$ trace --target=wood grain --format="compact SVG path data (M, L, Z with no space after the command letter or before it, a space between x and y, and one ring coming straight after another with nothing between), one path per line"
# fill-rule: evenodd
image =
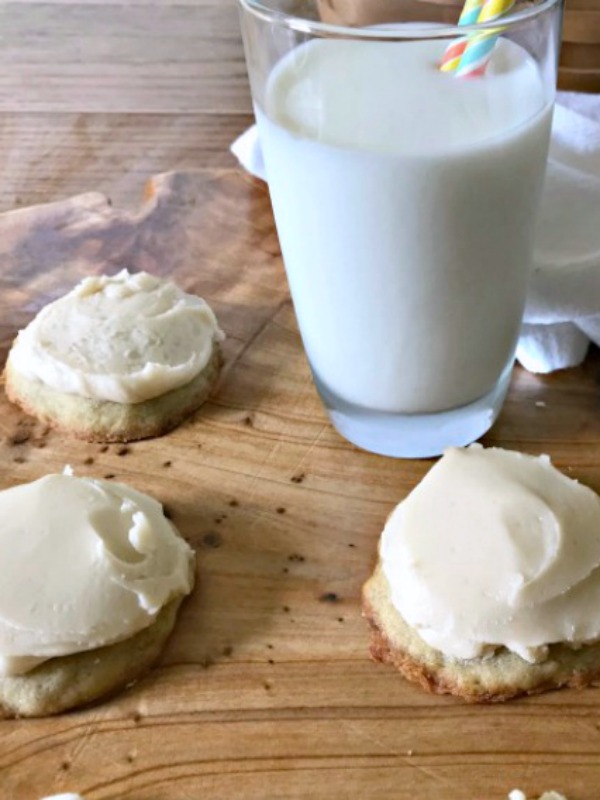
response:
M227 333L225 377L211 403L188 424L164 439L133 444L126 455L44 432L0 398L0 486L12 485L71 464L79 475L112 475L160 498L198 552L199 587L183 609L176 632L158 669L128 692L100 706L51 720L0 722L0 772L4 797L32 800L52 791L78 790L93 800L180 800L205 796L224 798L391 798L417 800L453 797L502 799L516 784L533 793L554 785L578 800L594 800L600 780L600 689L552 694L495 708L466 706L452 699L434 698L405 683L393 670L368 662L366 626L360 615L359 588L371 569L382 524L391 509L425 473L431 461L393 461L362 452L343 441L329 426L313 387L294 320L265 186L237 171L201 171L181 179L188 244L173 276L183 287L201 294L214 306ZM550 454L567 473L600 490L599 357L595 353L582 368L541 379L517 369L505 411L486 443ZM58 261L46 276L4 276L1 339L5 347L17 328L48 299L69 286L82 268Z
M48 433L0 399L0 487L14 485L71 464L80 475L112 475L160 498L198 551L199 587L187 604L159 668L125 694L99 706L51 720L0 722L0 784L5 800L35 800L54 791L81 791L91 800L162 800L300 798L426 800L471 799L501 800L517 784L532 794L554 786L577 800L596 800L600 783L600 690L557 693L493 708L472 708L450 699L428 697L367 657L367 629L360 615L359 591L373 564L378 536L386 515L426 472L431 462L392 461L358 451L333 433L315 393L295 324L265 186L231 169L205 169L185 179L195 204L185 212L187 237L172 276L185 288L203 295L213 304L227 333L225 375L212 401L190 423L164 439L132 445L125 455ZM93 190L107 193L119 208L137 206L145 181L156 172L233 165L227 146L250 123L250 102L233 0L22 0L0 4L0 210ZM600 357L594 352L583 367L543 379L516 369L505 411L487 442L537 453L548 452L565 472L600 490ZM70 287L82 270L58 258L43 275L0 265L0 358L16 332L47 300ZM597 10L597 0L569 0L569 9Z
M154 174L173 169L184 170L202 166L225 167L237 163L229 151L230 143L253 122L251 114L170 114L6 113L0 115L0 161L3 177L0 183L0 211L45 202L51 199L62 199L94 189L108 194L117 206L136 202L146 181Z
M104 191L117 203L135 202L146 179L161 171L209 166L231 166L235 163L228 146L253 120L235 0L141 0L122 2L40 2L21 0L0 4L0 210L62 198L90 190Z
M216 5L88 5L72 4L66 14L61 4L47 3L32 4L0 3L0 29L2 33L0 52L0 111L143 113L233 113L250 111L246 75L235 6L232 1Z

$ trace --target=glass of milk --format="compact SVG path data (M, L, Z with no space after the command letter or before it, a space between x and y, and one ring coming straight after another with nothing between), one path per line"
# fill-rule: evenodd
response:
M446 21L461 10L436 1L406 0L406 19L402 19L402 3L394 0L394 21L376 26L346 27L321 21L317 1L239 0L249 76L278 234L299 327L316 386L337 431L365 450L396 457L424 457L438 455L449 445L466 445L483 435L495 421L507 392L525 301L536 217L545 170L555 89L562 0L528 0L494 25L459 27ZM447 45L464 36L491 31L499 35L483 75L462 78L438 68Z

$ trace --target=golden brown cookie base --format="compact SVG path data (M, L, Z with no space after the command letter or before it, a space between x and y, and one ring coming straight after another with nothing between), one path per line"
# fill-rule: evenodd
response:
M444 656L440 651L426 644L404 620L392 604L389 586L380 564L363 588L363 613L371 625L372 635L370 650L373 659L395 666L404 677L432 693L456 695L469 702L500 702L522 695L532 695L563 687L582 688L600 679L600 643L584 646L577 650L562 644L551 645L547 660L538 664L531 664L505 649L499 650L493 657L485 659L459 660Z
M203 404L217 380L222 363L220 347L215 342L211 357L205 368L189 383L156 398L138 404L125 404L95 400L57 391L40 382L25 378L12 368L9 356L5 372L5 387L8 398L27 413L54 428L88 441L101 442L125 442L160 436L174 429Z
M174 626L178 609L183 598L179 597L163 608L152 625L129 639L101 648L68 656L51 659L25 675L0 678L0 716L5 718L50 716L90 703L124 688L145 673L159 656Z

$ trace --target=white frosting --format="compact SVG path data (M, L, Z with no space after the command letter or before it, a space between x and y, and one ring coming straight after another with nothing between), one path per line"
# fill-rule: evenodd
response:
M544 792L539 798L539 800L568 800L563 795L554 791L550 791L548 792ZM516 789L509 793L507 800L527 800L525 793L520 790Z
M163 514L162 506L150 497L120 483L63 475L48 475L36 481L0 492L0 674L21 674L50 658L88 650L126 639L152 624L160 610L173 598L188 593L192 586L191 567L194 554Z
M393 605L424 641L450 656L465 659L486 656L502 645L529 661L544 660L549 643L564 642L577 646L600 640L600 498L590 489L556 471L547 456L537 457L474 445L465 449L450 448L412 493L392 512L383 532L380 548L381 564L390 586Z
M89 398L132 404L145 401L187 384L197 376L209 361L215 342L223 338L214 314L206 302L199 297L185 293L170 281L163 281L144 272L131 275L124 270L117 275L86 278L68 294L45 307L29 325L19 333L10 355L11 367L28 379L37 380L56 390Z
M84 800L84 798L78 794L70 793L63 793L58 795L48 796L40 800Z

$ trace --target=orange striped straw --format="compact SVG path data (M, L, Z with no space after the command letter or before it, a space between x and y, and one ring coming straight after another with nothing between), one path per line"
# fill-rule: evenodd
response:
M474 76L483 74L491 56L496 41L502 29L491 29L469 36L463 37L449 46L444 54L440 66L441 71L454 71L457 76ZM516 0L466 0L458 25L469 25L490 22L504 15L513 7Z
M451 44L445 52L440 65L441 71L454 71L458 66L461 57L466 48L468 42L468 38L464 37ZM486 0L466 0L460 15L458 23L460 26L476 24Z

